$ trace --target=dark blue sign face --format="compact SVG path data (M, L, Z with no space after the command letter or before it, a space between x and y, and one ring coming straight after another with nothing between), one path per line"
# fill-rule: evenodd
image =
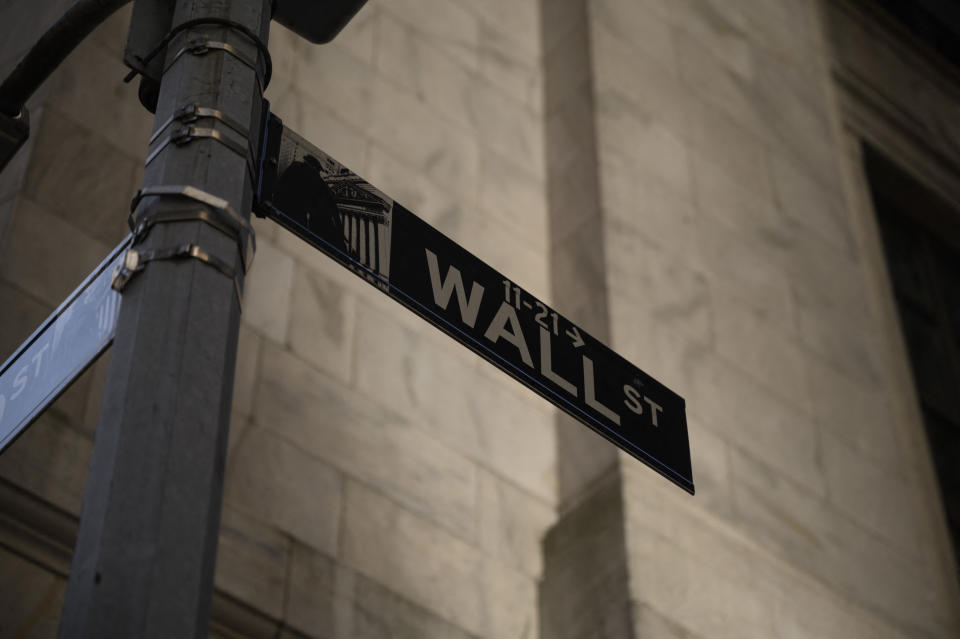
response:
M281 224L548 400L692 494L694 489L683 399L520 287L296 134L283 127L280 120L271 115L264 143L257 212Z
M0 367L0 452L7 448L23 430L79 376L113 340L120 303L120 294L110 287L113 268L121 259L130 242L128 236L94 271L14 354Z

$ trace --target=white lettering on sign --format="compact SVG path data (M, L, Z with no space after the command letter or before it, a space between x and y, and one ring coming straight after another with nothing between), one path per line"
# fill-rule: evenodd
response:
M622 424L621 415L598 399L596 374L594 361L586 355L582 356L583 388L563 377L553 369L553 336L565 335L570 338L570 346L575 349L585 346L585 342L577 326L561 327L561 321L567 321L538 300L530 300L522 289L508 280L504 280L504 298L483 334L488 341L496 345L501 339L516 347L520 357L527 366L534 368L530 350L523 331L518 312L529 312L538 325L540 353L539 367L541 375L568 394L576 398L582 396L586 405L618 426ZM470 292L468 296L461 271L451 264L443 278L437 255L429 249L424 248L434 301L437 306L446 311L450 305L451 297L456 296L462 322L471 328L475 328L484 293L484 287L476 282L470 282ZM658 427L663 408L631 384L624 384L623 389L625 407L634 414L648 416L648 423Z
M576 386L556 373L552 369L551 339L549 331L541 325L540 332L541 372L545 377L556 384L568 393L577 398L578 394Z
M640 401L641 399L648 404L651 410L651 420L653 426L658 426L659 415L662 411L662 407L645 395L641 395L640 390L628 384L623 386L624 395L626 396L624 403L629 410L639 415L644 413L643 407Z
M584 386L585 400L588 406L593 408L619 426L621 422L619 414L597 401L595 395L594 362L585 355L583 356Z
M497 312L486 332L484 333L484 337L495 344L502 338L517 347L524 363L533 368L532 358L520 327L519 320L513 307L503 302ZM508 322L511 330L506 330Z
M11 401L15 399L25 390L27 382L27 378L25 374L29 367L30 366L23 366L17 373L14 378L13 385L16 390L10 397Z
M435 303L446 311L452 292L456 293L462 319L470 328L474 328L481 301L483 296L484 287L475 281L472 285L470 296L467 298L460 271L452 265L448 268L446 279L441 282L437 257L431 250L425 249Z
M43 345L43 346L31 359L35 364L35 372L34 377L39 376L40 372L40 368L43 356L46 351L49 347L49 343L48 343Z

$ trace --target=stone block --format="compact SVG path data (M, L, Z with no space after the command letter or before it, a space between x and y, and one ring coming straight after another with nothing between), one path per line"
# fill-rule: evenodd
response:
M747 15L748 7L743 3L731 3L720 0L679 0L668 3L668 19L676 29L683 32L685 37L695 41L725 67L745 81L749 81L753 75L753 67L754 47L749 39Z
M738 184L761 195L769 194L771 181L768 165L768 157L765 141L754 132L744 127L731 117L716 107L694 100L689 103L689 115L690 137L692 145L691 153L699 155L721 168Z
M243 317L244 323L268 338L278 343L284 343L287 339L295 265L291 257L267 242L259 241L256 262L248 275L244 284Z
M713 327L711 300L707 278L672 252L643 236L637 226L624 224L610 220L605 226L604 248L606 283L611 297L617 297L619 304L633 303L636 313L646 315L654 321L668 324L673 329L690 333L709 340Z
M593 89L590 50L589 31L585 16L585 8L582 2L556 2L546 6L560 8L562 12L571 11L569 16L552 18L546 14L553 12L544 8L544 22L560 19L571 22L563 27L565 31L558 35L544 31L544 37L559 40L545 48L543 67L544 113L548 115L576 93L582 92L592 94Z
M695 187L695 201L702 214L716 220L739 233L754 240L756 247L768 254L778 248L773 243L782 229L783 221L778 214L777 203L771 191L766 191L761 183L749 189L738 183L720 166L698 155L693 155L692 162Z
M475 132L480 145L489 147L523 167L532 174L541 178L545 176L545 165L543 127L538 115L496 88L484 82L476 82L471 85L470 99L468 104L475 127Z
M779 154L773 154L772 169L779 210L787 225L800 226L808 229L843 252L851 254L855 251L850 225L841 195L837 192L832 191L820 183L798 164Z
M128 155L103 136L91 132L62 110L50 107L45 109L41 126L35 131L36 139L22 193L46 209L100 242L112 246L121 240L129 231L126 221L130 200L139 185L138 176L140 161L136 160L137 155ZM95 101L88 108L94 110L100 107Z
M725 295L714 299L711 305L717 352L757 382L798 409L807 409L812 401L806 387L806 357L798 336L790 327L776 326L750 307L730 301Z
M820 62L814 43L814 31L817 27L813 21L813 13L807 0L790 0L774 3L752 0L744 5L743 12L746 23L746 31L752 39L760 44L775 57L801 69L817 68Z
M586 172L591 171L596 172L596 153L593 122L594 108L592 86L586 82L560 99L552 99L548 102L550 107L545 117L545 134L546 164L549 179L566 179L567 174L579 183L588 181ZM565 204L564 200L557 198L557 206Z
M72 128L82 127L132 161L141 161L145 157L154 117L142 108L137 97L138 83L124 83L119 80L128 71L119 54L92 40L80 43L58 70L57 89L50 94L49 107L70 118ZM123 209L116 209L118 223L122 222ZM92 164L97 161L87 156L82 162ZM132 197L132 192L122 194L127 198ZM82 165L77 165L74 170L83 170ZM120 41L121 46L125 39L125 34Z
M660 639L697 639L694 635L686 630L674 620L669 619L660 614L649 606L641 602L634 602L632 607L633 627L634 636L639 638L648 637L656 637Z
M489 220L523 242L523 244L542 254L547 251L548 219L545 182L508 158L487 149L482 149L480 159L480 186L478 203L480 215L489 216Z
M691 88L681 83L671 51L667 51L667 56L643 49L639 41L608 37L601 37L590 43L593 62L593 85L598 93L612 93L639 112L665 123L669 129L678 135L686 137L688 133L689 103L697 98L697 87ZM661 38L672 38L669 27L654 18L650 21L651 26L664 29Z
M562 172L550 175L548 179L549 225L551 247L554 251L558 245L569 241L572 236L590 225L597 227L601 224L600 187L597 181L597 163L592 153L585 153ZM555 285L561 281L554 276L553 280Z
M594 291L605 290L606 286L607 246L608 236L599 216L587 217L563 238L556 238L551 247L551 294L558 300L570 301L582 299Z
M654 321L649 315L638 313L635 302L614 297L610 302L610 337L608 344L618 353L688 400L688 417L695 407L691 404L692 382L699 367L707 360L715 356L712 337L679 329L667 323Z
M478 362L483 372L476 371L459 357L448 355L428 345L423 338L371 310L360 313L357 337L365 355L357 360L357 385L360 392L379 401L386 397L397 412L418 418L421 427L433 437L477 462L511 479L540 498L552 503L555 492L555 437L551 406L545 402L531 402L526 393L522 395L504 390L503 384L492 378L502 373L489 371L490 364ZM462 351L463 347L451 342L451 350Z
M342 556L344 563L396 592L402 592L416 603L473 634L479 634L484 625L484 610L481 580L484 562L474 548L440 528L404 509L397 504L353 481L346 483Z
M565 1L562 2L541 3L540 12L540 25L542 44L542 49L548 56L562 50L573 32L585 33L588 24L584 3L577 1Z
M528 637L532 639L539 639L537 583L533 578L510 569L495 561L483 561L481 568L481 595L483 603L482 626L482 635L489 638L510 637Z
M371 179L367 172L368 162L367 158L369 142L361 131L330 109L329 105L319 101L301 89L292 89L278 95L272 105L272 110L283 120L284 124L329 155L366 179Z
M933 629L943 622L944 612L935 605L933 578L921 563L899 551L868 529L857 524L847 515L837 510L823 499L779 477L780 469L774 470L768 458L763 462L733 449L731 467L737 525L762 546L783 557L800 571L814 575L835 591L842 592L861 609L900 628L907 634L937 634Z
M354 347L354 335L356 323L356 299L334 282L317 272L306 269L297 269L292 289L288 338L291 349L318 369L345 383L351 381Z
M358 382L367 394L361 395L313 369L287 352L265 344L256 412L257 421L297 446L301 450L339 468L344 472L374 485L389 496L468 540L475 539L477 481L474 463L434 439L391 406L392 400L388 386L365 385L365 378L361 375ZM383 366L374 352L364 355L377 367Z
M820 69L809 75L798 69L789 67L778 60L767 55L757 59L754 98L763 119L772 130L779 143L777 148L799 162L824 185L834 189L838 188L837 154L828 114L828 103L823 87ZM809 57L815 61L816 53Z
M557 412L556 417L557 459L557 494L556 503L560 505L573 503L580 498L585 491L589 490L602 478L610 474L618 459L617 448L596 433L565 413Z
M5 548L0 551L0 571L5 576L0 582L0 637L29 637L33 639L52 639L58 636L58 629L67 581L60 576L47 571L42 567Z
M730 66L702 41L678 29L674 33L677 49L679 75L688 90L696 93L701 100L732 118L739 124L762 138L772 136L772 127L760 115L760 108L753 89L753 52L746 42L737 55L736 66Z
M286 622L311 636L333 639L342 636L342 620L337 618L337 609L342 599L349 600L352 593L343 585L350 586L350 577L344 578L344 574L351 571L337 564L331 556L294 541L290 547L288 591L284 614Z
M799 307L798 312L798 323L801 340L804 345L813 355L825 361L846 376L869 386L875 386L884 382L884 374L879 359L879 353L876 346L878 336L867 333L862 314L855 317L852 313L807 307Z
M479 39L479 20L474 12L466 9L458 2L437 3L430 0L398 0L394 2L381 4L382 12L406 23L421 32L424 37L436 43L450 56L471 68L476 64Z
M618 39L640 49L643 53L656 59L670 70L676 68L676 46L673 32L666 21L667 11L670 3L663 0L599 0L587 3L592 33L591 39L598 42L605 39Z
M693 476L696 489L696 501L699 506L722 517L730 518L732 511L732 493L730 479L730 445L721 437L709 429L703 426L699 418L688 417L687 421Z
M611 166L617 166L623 169L658 179L680 193L690 193L691 183L689 159L690 151L680 132L674 131L668 123L637 111L634 106L614 91L602 91L595 96L598 139L598 154L601 175Z
M707 279L713 300L729 299L731 303L743 304L755 310L775 325L787 327L796 325L796 307L787 270L758 249L756 241L734 231L707 215L700 215L696 229L698 250L685 255Z
M355 580L352 612L352 622L349 633L342 635L342 639L471 639L475 636L447 621L363 575L356 575Z
M923 499L919 488L911 478L906 468L900 465L881 464L863 457L858 451L825 432L823 443L823 462L829 496L836 507L889 542L905 555L914 557L919 561L922 555L921 549L933 543L923 533L918 525L922 518L921 509L918 505Z
M478 185L479 148L476 140L471 133L461 126L442 118L438 118L438 112L387 81L377 80L366 84L371 85L371 120L367 129L369 136L432 181L456 193L474 193ZM404 126L396 126L401 121Z
M694 269L699 265L697 260L690 258L698 252L697 239L697 226L702 213L688 194L677 192L656 179L637 174L622 166L615 166L601 174L602 193L601 197L604 218L611 225L631 226L669 252L672 260L682 261Z
M237 442L236 449L228 461L223 502L248 516L266 522L321 551L334 556L337 552L342 483L341 474L329 465L313 457L299 447L262 428L251 428L242 439Z
M711 357L702 357L698 364L690 369L690 380L686 397L688 414L696 417L703 425L777 467L780 472L805 485L811 492L822 495L825 489L821 457L819 428L812 418L772 394L722 359Z
M76 517L80 515L85 483L92 449L92 442L67 425L62 418L49 412L40 415L0 457L0 476L23 489Z
M622 495L619 476L614 470L577 495L544 540L545 573L539 587L540 605L540 636L565 639L630 637L630 593L628 580Z
M335 47L342 49L359 59L369 64L373 65L377 42L378 29L382 3L375 4L369 3L358 12L330 44Z
M539 24L535 24L532 29L518 38L485 22L481 22L479 30L479 42L477 71L479 76L536 114L543 113L544 81L543 72L540 66L539 51L531 53L528 46L539 39ZM484 8L486 4L470 3L471 7Z
M275 619L283 618L286 592L288 564L290 560L290 539L267 522L244 514L229 506L222 509L214 586L218 589Z
M659 617L675 621L667 629L682 636L727 637L754 636L831 637L904 637L894 624L862 606L837 596L838 591L805 573L810 563L795 568L766 552L735 530L728 528L681 496L675 497L668 488L660 489L652 482L638 481L642 477L631 470L625 485L627 491L628 529L633 596ZM784 530L802 540L804 527L816 520L798 502L782 503L783 513L792 518L784 523ZM753 520L747 529L738 515L733 521L735 526L751 534L763 528ZM829 543L857 543L825 536ZM820 546L813 554L831 552ZM787 495L777 492L777 498L786 499ZM833 555L825 561L838 561Z
M368 146L368 174L365 178L389 195L397 202L448 236L456 236L462 233L463 226L468 215L476 210L477 195L453 191L448 186L431 181L396 154L374 142Z
M460 4L478 16L481 30L481 44L483 31L494 31L515 44L518 54L522 54L531 59L536 59L540 49L540 8L537 0L492 0L482 3L459 0Z
M27 199L21 199L0 259L0 275L7 281L32 294L53 308L57 307L66 297L108 254L110 248L80 232L79 228L50 213L46 209ZM64 251L64 247L70 247L70 251Z
M378 72L406 93L414 96L448 120L456 123L464 130L471 129L475 125L471 106L472 88L478 81L474 71L475 64L466 64L455 56L450 56L446 49L434 40L427 38L411 24L397 19L388 13L384 13L379 17L378 38L375 60Z
M880 385L869 385L847 376L818 357L806 357L806 382L811 402L810 409L820 424L822 431L847 443L861 455L884 465L901 466L903 458L896 436L897 426L887 389Z
M374 67L337 47L306 46L301 48L295 69L293 85L346 122L360 130L366 130L371 122L375 86L381 81L373 79Z
M478 544L483 551L501 563L532 578L540 577L542 569L541 540L556 517L552 505L532 495L508 481L485 470L480 470L479 477L478 517Z

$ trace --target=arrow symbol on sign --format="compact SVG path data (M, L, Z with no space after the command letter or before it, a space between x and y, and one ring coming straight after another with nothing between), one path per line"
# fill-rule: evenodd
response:
M574 348L578 348L584 345L585 343L576 326L571 326L570 330L565 331L566 335L570 337L573 341Z

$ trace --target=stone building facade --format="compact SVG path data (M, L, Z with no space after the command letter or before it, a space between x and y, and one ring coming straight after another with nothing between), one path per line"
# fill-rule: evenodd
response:
M504 638L953 637L960 635L960 601L955 558L878 227L864 152L879 154L960 212L960 73L877 8L850 0L371 0L332 45L312 46L275 24L269 40L275 74L266 96L284 122L471 251L539 296L685 398L697 494L691 498L268 220L255 220L259 251L245 291L211 629L216 637L417 638ZM85 40L31 102L32 138L0 180L0 358L11 352L126 233L125 212L139 184L152 126L120 61L129 7ZM0 458L0 637L55 637L108 361L104 356ZM0 69L9 69L64 4L9 2L0 8Z

